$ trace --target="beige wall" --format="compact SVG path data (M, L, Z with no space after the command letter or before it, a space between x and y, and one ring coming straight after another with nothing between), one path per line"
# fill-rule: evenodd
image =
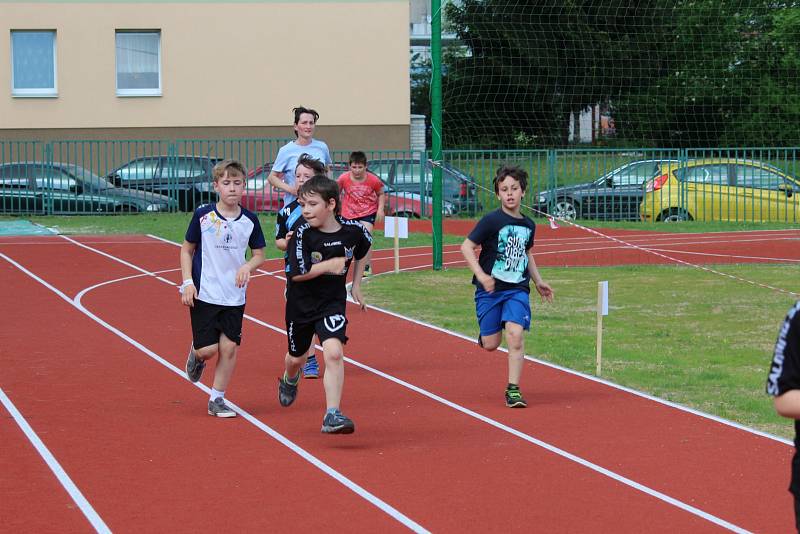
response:
M385 0L381 1L217 3L0 3L0 78L0 138L8 138L11 132L31 132L29 139L40 133L76 130L108 135L146 132L162 134L182 131L192 138L201 132L237 132L237 137L259 133L291 136L291 108L300 104L320 111L319 137L344 148L370 141L382 148L405 148L408 144L409 106L408 55L408 1ZM11 29L56 29L58 98L23 98L11 96L10 33ZM162 97L117 97L115 91L115 29L161 29Z

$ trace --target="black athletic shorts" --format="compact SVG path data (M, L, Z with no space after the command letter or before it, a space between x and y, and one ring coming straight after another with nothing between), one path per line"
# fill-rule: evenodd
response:
M338 314L325 317L313 322L299 322L295 320L291 320L287 321L288 352L292 357L301 357L307 353L315 333L317 335L321 345L327 339L334 338L339 339L344 345L348 339L346 335L346 326L348 322L344 315Z
M365 222L369 223L373 225L375 224L377 213L372 213L372 214L352 219L348 219L352 221Z
M218 343L221 333L240 346L244 311L245 306L227 306L212 304L195 299L194 304L190 309L194 348L198 349Z

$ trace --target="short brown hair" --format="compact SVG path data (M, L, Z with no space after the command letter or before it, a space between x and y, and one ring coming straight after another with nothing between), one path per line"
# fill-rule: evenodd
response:
M367 165L367 159L366 154L362 151L355 151L350 154L349 159L349 164L360 164Z
M310 194L318 194L327 205L331 199L335 199L335 207L334 211L335 215L340 215L341 209L339 190L337 182L328 178L327 175L319 174L314 176L300 187L297 193L297 198L302 198Z
M224 175L232 170L240 174L245 178L247 177L247 169L242 163L237 160L231 159L224 159L216 164L213 169L213 181L217 181L224 176Z
M295 172L298 167L302 166L307 168L311 170L316 174L325 174L326 170L324 164L319 160L304 152L298 159L297 163L295 167Z
M497 171L493 181L494 192L499 194L499 182L508 176L510 176L518 182L523 192L527 189L528 174L525 170L518 166L504 165L497 170Z

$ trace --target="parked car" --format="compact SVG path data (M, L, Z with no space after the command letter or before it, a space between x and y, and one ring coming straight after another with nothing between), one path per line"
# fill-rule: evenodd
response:
M386 201L384 211L385 215L412 218L420 218L424 216L429 216L433 211L432 197L422 197L417 193L395 191L391 186L384 184L384 191L386 194ZM454 204L446 200L443 200L442 214L445 216L452 216L457 214L458 210Z
M420 160L398 158L400 159L377 159L369 161L368 170L380 177L382 181L398 193L405 192L418 194L430 198L433 192L432 164L430 160L424 161L424 177ZM443 200L451 203L457 214L474 215L482 211L483 207L477 197L476 191L475 180L464 173L445 163L442 167L442 192ZM426 212L425 216L429 216L431 212Z
M99 213L123 213L168 211L177 208L177 203L168 197L159 194L119 188L89 171L77 165L67 163L27 161L7 163L0 165L0 198L2 213L76 214Z
M641 219L645 221L717 220L798 222L800 218L800 180L776 167L759 161L721 158L696 160L668 165L661 174L646 183L644 196L640 207Z
M539 192L537 210L568 220L579 218L609 220L639 220L639 208L643 195L643 183L659 175L662 165L676 163L676 160L660 159L648 159L630 162L607 173L591 182L560 187Z
M163 155L159 156L147 156L134 159L110 172L106 178L119 187L143 190L166 195L177 200L180 211L192 211L199 205L216 201L217 197L212 184L212 169L220 159L211 157L184 155Z
M270 186L267 177L271 170L271 163L257 168L249 172L247 178L246 189L242 197L240 204L245 208L254 212L278 212L282 206L282 192Z
M272 165L265 165L255 169L248 174L247 187L241 201L242 206L252 211L261 212L277 212L282 206L282 195L279 191L271 187L267 179ZM424 200L416 193L394 191L390 186L384 183L384 190L386 194L386 202L384 213L390 216L394 215L412 218L419 218L431 213L433 208L430 196ZM444 216L453 216L457 211L454 204L444 200L443 211ZM341 167L338 167L339 173L344 172ZM334 172L338 169L334 167Z

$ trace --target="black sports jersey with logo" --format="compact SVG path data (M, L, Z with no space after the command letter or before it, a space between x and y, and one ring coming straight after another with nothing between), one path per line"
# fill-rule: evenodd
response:
M774 350L773 358L766 385L766 393L772 396L779 396L793 389L800 389L800 300L789 311L781 326ZM800 447L800 420L795 420L795 445ZM800 492L800 486L796 489Z
M296 199L279 211L276 218L276 224L275 239L285 239L288 232L293 231L298 227L306 222L302 215L302 207ZM289 273L289 249L287 244L287 248L284 253L285 267L285 271Z
M363 259L371 246L371 236L362 224L336 217L342 228L332 233L325 233L305 223L297 228L289 243L289 263L286 314L287 321L311 322L328 316L345 313L347 295L346 290L346 276L353 259ZM291 282L292 277L308 273L314 264L337 257L346 257L345 266L341 274L323 274L307 281Z

